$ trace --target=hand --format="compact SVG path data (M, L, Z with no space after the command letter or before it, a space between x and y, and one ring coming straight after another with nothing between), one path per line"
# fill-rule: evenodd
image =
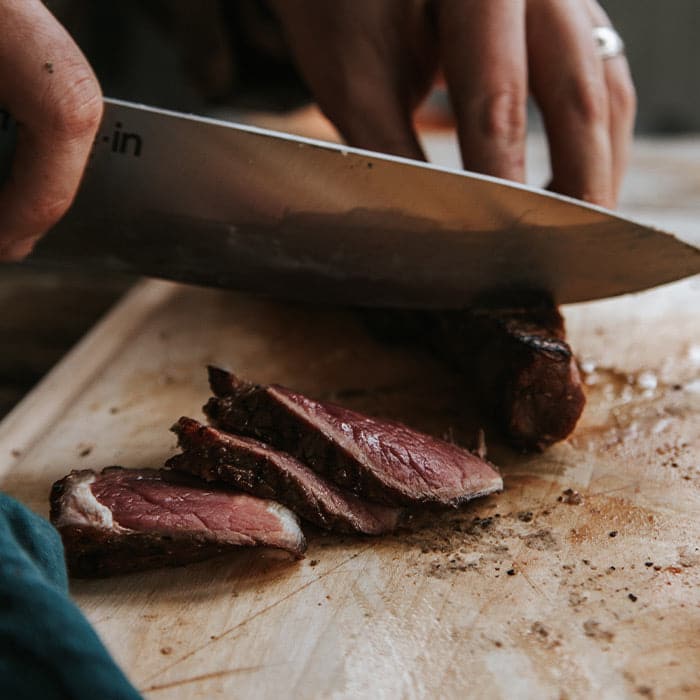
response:
M10 178L0 192L0 260L17 260L28 254L36 242L68 209L77 190L101 118L102 98L99 85L88 63L69 35L39 0L0 0L0 105L19 122L17 145Z
M321 107L350 145L420 159L424 157L412 124L412 113L428 92L440 68L444 72L455 112L464 168L522 182L525 170L526 100L531 92L542 112L549 142L553 178L551 187L558 192L607 206L615 206L626 163L635 113L635 95L626 61L622 56L604 62L597 54L591 28L610 22L595 0L347 0L271 0L301 71Z

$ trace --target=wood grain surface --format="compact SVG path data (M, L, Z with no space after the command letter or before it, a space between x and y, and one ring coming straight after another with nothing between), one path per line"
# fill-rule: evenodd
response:
M72 585L77 599L137 686L151 697L462 697L623 697L634 692L661 697L700 693L700 593L700 470L700 331L694 315L700 299L697 282L691 281L643 295L566 310L572 339L588 369L589 407L573 438L541 455L515 455L488 434L492 458L503 468L506 492L443 516L433 516L397 536L378 539L312 535L308 558L299 563L282 562L251 552L184 568ZM209 362L224 363L256 381L275 381L370 412L400 418L420 428L468 443L475 425L461 382L424 356L375 344L352 314L264 302L222 292L151 282L138 287L0 427L3 488L45 514L49 484L69 469L118 463L131 467L160 465L175 447L167 428L181 413L197 416L207 393L203 366Z
M570 338L585 371L589 405L573 437L540 455L521 455L509 450L486 424L490 458L502 467L506 491L450 513L417 518L403 533L377 539L327 536L307 528L311 544L305 561L292 562L250 551L187 567L97 581L73 581L73 594L132 681L149 698L635 698L700 698L700 281L696 278L635 296L565 308ZM175 449L168 427L183 413L197 418L208 393L203 365L219 362L256 381L277 382L469 444L482 421L464 382L421 353L378 345L353 313L257 300L231 293L147 281L138 287L0 424L0 487L45 515L50 484L73 467L159 466Z

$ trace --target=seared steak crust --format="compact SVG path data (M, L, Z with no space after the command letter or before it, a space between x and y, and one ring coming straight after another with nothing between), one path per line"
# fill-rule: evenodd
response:
M585 396L575 358L565 339L564 320L556 306L547 295L533 293L515 293L489 299L469 309L437 312L392 310L367 312L366 317L372 329L385 340L416 343L431 350L436 356L454 367L477 387L479 398L500 424L508 438L519 448L539 450L566 438L573 430L584 408Z
M459 447L411 429L397 422L372 418L330 403L321 403L277 385L261 386L242 381L226 371L211 367L210 384L215 395L203 409L214 425L224 430L256 438L292 455L342 488L368 500L393 505L431 504L454 505L502 489L502 478L488 462Z
M303 518L322 528L339 532L379 535L394 530L399 523L400 510L363 501L333 485L293 457L256 440L227 433L183 417L171 428L177 435L183 452L168 460L166 467L190 473L208 481L220 481L259 497L273 499L287 506Z

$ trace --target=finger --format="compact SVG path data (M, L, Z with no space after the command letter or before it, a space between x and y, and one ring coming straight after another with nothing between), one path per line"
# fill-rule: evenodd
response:
M351 101L355 106L353 110L336 109L337 104L326 103L321 97L319 104L321 108L336 126L346 142L352 146L418 160L425 160L425 155L414 130L410 108L401 104L399 97L392 92L394 85L378 83L374 85L366 85L363 90L363 94L355 96Z
M425 156L414 129L412 119L412 105L409 95L402 95L400 80L388 72L390 67L370 60L364 67L352 66L353 74L342 78L343 72L338 72L338 79L333 87L327 85L322 77L310 71L307 78L320 108L337 129L345 141L352 146L418 160L425 160Z
M611 151L612 159L613 198L617 201L628 162L633 136L636 111L636 96L628 65L624 57L620 56L606 61L605 66L606 82L608 91Z
M347 80L339 80L334 89L322 84L315 86L312 79L311 87L320 108L337 129L345 141L352 146L412 159L425 160L425 156L414 129L412 118L412 103L409 95L403 95L399 78L390 74L390 66L371 62L358 72L365 77L359 80L356 75L348 76Z
M608 98L602 59L597 55L592 32L591 21L586 8L576 0L529 0L527 15L527 31L529 51L530 79L533 94L541 109L548 138L553 179L552 188L557 192L605 206L613 206L615 201L613 181Z
M628 64L624 54L604 61L605 80L607 87L609 106L609 117L612 163L613 195L617 200L627 164L632 140L636 110L636 95ZM591 18L594 26L611 26L608 16L598 3L591 0L588 4Z
M526 106L528 87L525 32L525 0L444 0L438 4L439 39L444 72L456 117L464 168L515 180L523 181L525 166Z
M323 113L332 122L349 145L415 159L425 159L411 121L415 98L411 87L411 80L402 69L408 52L402 42L397 20L413 19L414 3L405 3L398 19L394 14L394 3L351 0L332 3L292 2L272 0L271 4L282 21L287 40L301 72Z
M9 3L11 9L3 14L3 33L0 42L0 101L19 123L16 150L9 178L0 192L0 259L17 259L27 254L37 239L66 212L73 200L101 118L102 101L98 83L86 60L70 37L38 0L27 0L22 3Z

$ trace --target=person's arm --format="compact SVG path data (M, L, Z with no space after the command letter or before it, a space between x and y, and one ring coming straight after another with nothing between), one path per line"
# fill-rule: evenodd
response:
M17 260L28 254L38 239L67 211L76 193L102 115L102 97L99 85L86 59L65 30L39 0L0 0L0 107L9 112L18 123L17 145L9 178L0 191L0 260Z
M429 89L438 70L444 71L455 112L464 168L521 181L525 171L526 99L532 93L543 114L549 144L553 175L552 190L611 207L616 203L631 138L635 111L635 95L624 55L604 62L597 53L592 28L609 22L595 0L347 0L269 0L281 21L298 66L323 111L351 145L414 158L424 157L412 125L412 114Z

